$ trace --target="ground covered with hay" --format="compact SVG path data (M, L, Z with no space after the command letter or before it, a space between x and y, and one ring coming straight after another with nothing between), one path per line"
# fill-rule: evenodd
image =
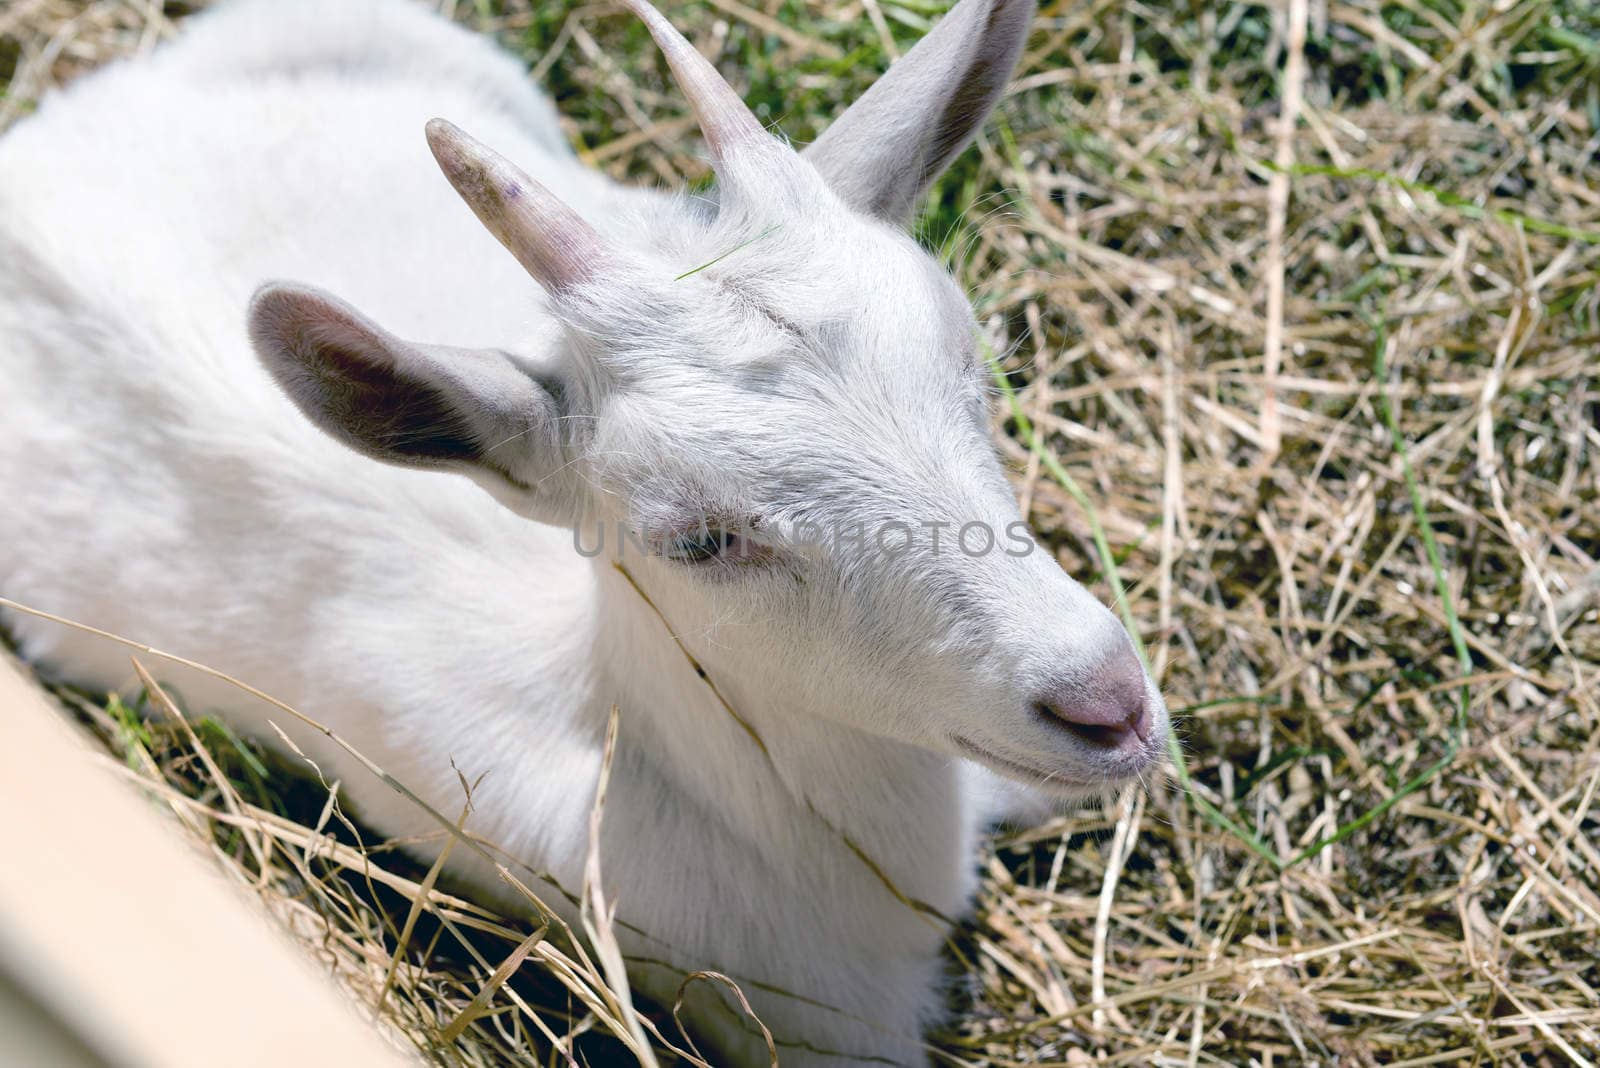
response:
M1600 1061L1600 7L1582 0L1322 0L1167 4L1082 0L1044 4L1016 85L979 144L941 183L919 226L969 288L996 353L996 432L1032 520L1069 568L1122 606L1178 714L1182 753L1166 781L990 843L978 908L951 955L962 993L953 1023L931 1039L940 1064L1591 1065ZM324 789L200 720L192 733L162 714L159 693L140 705L63 694L136 776L398 1034L441 1064L561 1063L574 1038L588 1063L628 1062L601 968L443 890L391 845L365 841ZM514 48L555 95L586 158L622 178L674 184L706 178L683 105L641 26L607 5L446 0L448 12ZM939 16L945 0L698 0L665 8L769 120L804 142ZM18 120L50 86L176 33L191 4L9 0L0 12L0 125ZM675 1037L663 1011L646 1019Z

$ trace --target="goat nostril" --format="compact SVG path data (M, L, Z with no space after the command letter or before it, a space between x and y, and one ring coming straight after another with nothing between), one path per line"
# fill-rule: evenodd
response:
M1091 670L1076 678L1070 677L1053 681L1035 698L1034 711L1054 727L1065 729L1090 748L1106 751L1135 748L1151 742L1158 705L1150 693L1148 676L1129 643L1108 656Z
M1152 714L1147 702L1140 702L1132 711L1124 714L1113 708L1101 707L1071 708L1045 703L1035 705L1036 714L1056 727L1063 728L1083 742L1096 749L1112 750L1129 746L1135 738L1141 743L1149 742L1152 726Z
M1141 703L1137 709L1130 715L1128 722L1129 729L1138 737L1141 742L1149 742L1151 735L1153 717L1149 703L1146 701Z
M1089 716L1078 715L1049 705L1035 705L1034 712L1055 727L1062 727L1079 740L1095 748L1117 748L1129 733L1125 722L1099 715Z

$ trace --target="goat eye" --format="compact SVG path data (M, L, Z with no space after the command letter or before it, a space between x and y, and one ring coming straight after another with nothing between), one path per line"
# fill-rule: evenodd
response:
M675 536L668 540L662 548L663 555L670 559L690 563L701 563L724 557L733 557L741 554L741 541L738 535L715 527L703 527L695 531Z

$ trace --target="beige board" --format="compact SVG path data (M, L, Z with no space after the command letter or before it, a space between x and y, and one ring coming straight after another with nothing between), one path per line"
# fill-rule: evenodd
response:
M0 1065L109 1065L157 1068L350 1065L378 1068L417 1064L378 1033L247 896L179 835L173 824L116 773L14 662L0 652L0 999Z

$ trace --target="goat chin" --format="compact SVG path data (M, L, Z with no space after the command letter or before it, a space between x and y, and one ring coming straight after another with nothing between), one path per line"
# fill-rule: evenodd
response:
M235 0L193 20L174 44L83 78L0 138L0 498L0 594L226 671L321 721L440 811L460 811L462 777L476 783L469 829L545 880L532 889L572 921L611 709L621 720L599 858L626 954L638 989L671 1003L687 973L710 968L736 979L790 1068L879 1061L925 1064L922 1030L939 1016L942 931L908 897L949 918L966 910L983 823L1045 815L1056 802L962 760L953 737L1088 781L1136 774L1159 751L1166 715L1114 618L1029 541L990 443L973 316L956 286L899 228L928 184L985 119L1025 38L1032 0L965 0L803 158L763 132L709 67L638 3L702 120L719 179L714 201L621 186L579 164L515 59L403 0ZM182 701L276 747L287 734L369 825L386 836L427 843L434 823L325 738L214 678L163 670ZM842 529L885 515L1025 532L1007 550L895 558L862 538L801 553L769 532L802 521ZM40 670L103 691L134 682L121 649L27 615L2 620ZM685 1016L727 1064L767 1064L765 1041L709 983L690 989ZM640 532L639 551L576 552L575 529L592 517ZM456 850L451 878L514 909L495 873ZM723 560L705 530L747 521L746 556Z

